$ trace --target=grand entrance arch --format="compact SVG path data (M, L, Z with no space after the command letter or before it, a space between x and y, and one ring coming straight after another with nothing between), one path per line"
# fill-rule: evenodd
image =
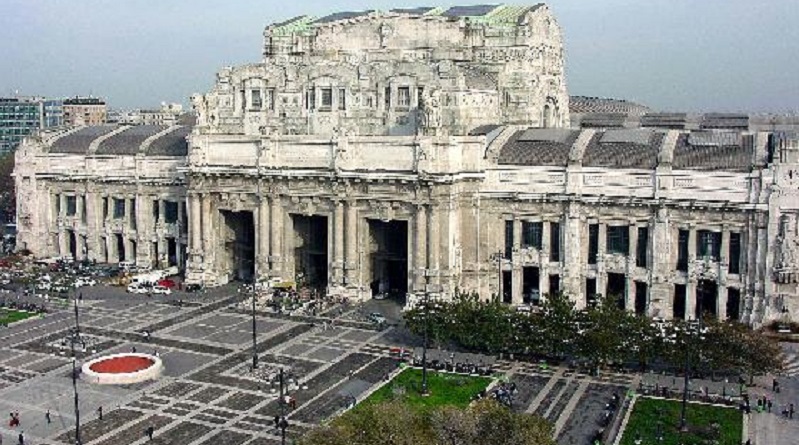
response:
M395 220L385 221L373 219L368 219L368 257L366 261L366 276L369 281L370 295L374 297L379 295L391 297L403 303L408 289L408 222L403 220Z

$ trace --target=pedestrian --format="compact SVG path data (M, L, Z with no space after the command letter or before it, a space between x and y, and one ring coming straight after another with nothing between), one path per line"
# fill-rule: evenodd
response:
M21 431L18 436L18 444L20 445L24 445L24 432Z
M275 427L275 431L277 432L279 428L280 419L278 415L275 415L273 420Z
M769 413L771 413L772 405L772 401L773 400L769 399L767 401L767 409Z
M794 404L792 403L790 403L789 408L789 419L792 419L795 409L794 411Z
M751 439L748 438L746 442L745 441L745 445L751 445Z
M51 424L51 416L50 411L51 410L47 409L45 415L45 417L47 424Z
M99 420L102 421L103 419L103 410L102 406L99 406L97 410Z
M135 346L132 346L131 348L131 352L134 353L138 352L137 351Z
M154 433L154 427L152 426L148 426L148 427L146 430L146 434L148 438L149 441L152 441Z
M778 384L778 382L776 378L774 378L772 382L772 391L777 392Z

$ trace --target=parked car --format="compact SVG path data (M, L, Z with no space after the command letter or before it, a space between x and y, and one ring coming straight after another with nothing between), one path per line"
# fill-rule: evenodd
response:
M145 287L135 283L130 285L127 288L127 292L137 294L144 294L148 293L148 289Z
M162 279L157 282L157 285L165 287L170 289L174 289L177 285L177 284L174 280L168 279Z
M97 284L95 279L88 277L79 277L74 283L74 287L77 288L87 286L94 286Z
M171 289L167 287L159 285L157 285L152 288L152 293L157 294L170 295L171 293Z
M373 322L377 324L382 324L386 323L386 319L382 314L375 312L370 314L369 315L369 319Z

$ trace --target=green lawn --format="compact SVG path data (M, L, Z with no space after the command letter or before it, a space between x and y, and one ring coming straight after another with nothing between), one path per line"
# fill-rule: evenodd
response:
M688 403L686 416L690 431L682 434L679 430L679 424L681 409L681 401L663 400L640 397L636 402L623 436L620 445L633 445L638 434L644 443L656 443L666 445L716 443L720 445L738 445L742 443L742 414L738 409ZM663 434L663 441L657 443L655 439L659 425ZM716 431L710 426L715 423L720 427Z
M391 400L399 399L420 410L426 410L434 406L450 405L462 408L467 407L474 396L484 389L491 383L492 379L485 377L476 377L464 375L428 371L428 383L429 395L425 397L420 396L420 391L422 379L422 370L409 368L402 372L363 401L359 406Z
M36 313L27 312L8 309L2 308L4 309L0 309L0 325L8 325L12 323L32 317L39 315Z

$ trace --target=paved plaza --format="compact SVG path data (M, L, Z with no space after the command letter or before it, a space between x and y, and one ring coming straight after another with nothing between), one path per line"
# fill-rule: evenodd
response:
M390 353L392 346L415 347L413 336L394 324L400 312L390 301L371 301L365 307L335 308L315 318L259 313L257 320L259 369L252 373L252 318L234 290L222 289L198 296L145 297L120 293L117 289L97 288L85 293L80 309L81 332L89 340L85 352L78 353L80 361L110 353L132 351L159 354L167 369L159 381L126 386L97 386L78 381L83 442L87 444L133 445L147 442L146 428L154 427L154 443L179 445L232 444L272 444L281 442L271 420L281 412L277 375L281 366L286 372L287 387L298 404L287 414L290 424L286 436L296 438L315 425L341 412L353 397L358 400L380 385L399 364ZM7 418L0 427L4 443L16 443L18 432L24 431L27 444L71 444L74 424L70 353L62 341L74 323L74 313L66 307L43 317L17 323L0 332L0 413L20 412L21 427L10 429ZM680 380L662 376L606 373L595 377L561 368L498 359L494 367L518 385L512 408L517 411L538 414L553 422L558 442L564 445L588 444L599 427L607 404L615 393L621 395L645 382L682 386ZM750 430L755 444L788 444L786 431L798 432L799 420L787 421L775 413L753 415ZM382 331L363 319L362 314L380 310L390 321ZM791 378L777 397L778 404L796 399L799 386ZM144 329L153 334L147 342L141 334ZM103 406L103 420L98 419L98 407ZM51 413L49 424L44 412Z

